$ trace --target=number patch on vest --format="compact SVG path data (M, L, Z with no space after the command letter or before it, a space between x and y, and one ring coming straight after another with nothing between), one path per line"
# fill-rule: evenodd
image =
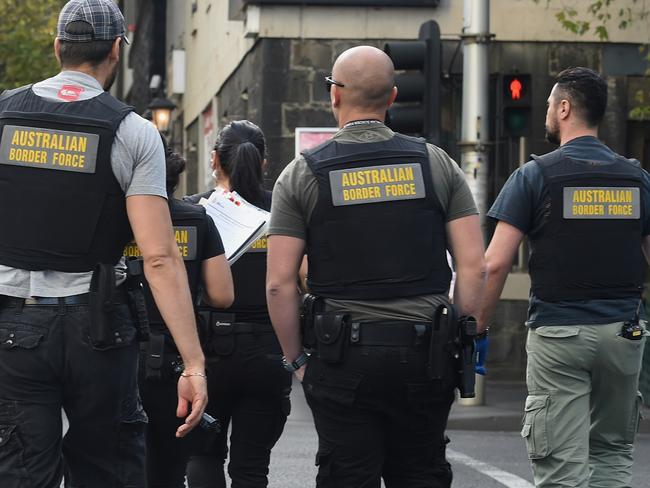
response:
M563 218L568 219L639 219L641 206L640 199L640 189L635 187L564 187L563 192Z
M192 226L174 226L174 234L180 253L184 260L195 260L197 255L197 228ZM139 248L135 242L131 242L125 246L123 253L124 257L134 257L142 260L142 254Z
M332 200L334 206L340 206L401 200L418 199L425 198L426 192L420 164L416 163L401 164L366 167L331 171L329 174Z
M95 173L99 139L99 135L85 133L29 127L6 125L3 130L0 146L0 164L55 170L85 173Z
M267 236L261 237L254 242L247 252L253 252L258 253L263 252L267 252L267 237L265 237Z

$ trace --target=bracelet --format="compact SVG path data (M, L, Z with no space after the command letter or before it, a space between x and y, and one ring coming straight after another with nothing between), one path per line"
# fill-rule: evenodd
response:
M192 372L188 373L184 372L179 376L184 377L198 376L207 379L207 375L205 373L197 372Z

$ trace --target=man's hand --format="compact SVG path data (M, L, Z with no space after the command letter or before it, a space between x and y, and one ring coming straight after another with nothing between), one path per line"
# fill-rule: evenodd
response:
M186 417L185 423L178 427L176 433L176 437L181 438L191 431L200 421L203 413L207 404L207 382L205 377L197 375L191 375L189 376L180 376L178 383L178 404L176 413L178 418ZM191 405L191 413L188 415Z
M304 364L304 365L294 372L295 377L302 383L303 381L304 375L306 371L307 365L308 364Z

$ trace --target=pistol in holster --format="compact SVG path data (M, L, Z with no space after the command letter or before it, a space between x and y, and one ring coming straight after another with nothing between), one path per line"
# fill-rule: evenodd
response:
M441 305L435 310L431 334L431 341L428 355L427 373L430 379L441 380L448 369L448 362L452 360L456 386L459 390L461 398L472 398L476 395L474 391L475 381L475 365L476 357L474 340L477 334L476 320L472 317L459 317L453 305Z
M470 316L463 316L458 319L458 332L456 340L457 359L456 357L458 385L461 398L475 398L475 376L476 354L475 341L477 334L477 324L475 319Z
M149 340L150 330L149 321L143 287L144 274L141 260L135 259L129 259L126 261L127 269L127 279L125 284L129 305L132 313L136 320L137 336L138 341L143 342Z

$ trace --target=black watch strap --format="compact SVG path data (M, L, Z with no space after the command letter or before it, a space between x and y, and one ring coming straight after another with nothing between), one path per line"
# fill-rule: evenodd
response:
M290 372L294 372L299 369L305 364L306 364L308 359L308 355L303 351L294 361L290 362L283 356L282 360L282 364L285 370Z

